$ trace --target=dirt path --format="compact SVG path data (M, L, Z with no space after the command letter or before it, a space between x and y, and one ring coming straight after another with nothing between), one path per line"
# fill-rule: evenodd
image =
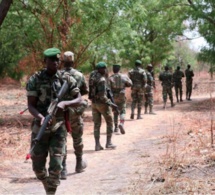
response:
M75 157L73 153L72 143L72 139L68 137L68 159L67 163L68 169L68 179L63 181L58 189L56 194L66 195L73 194L135 194L139 193L137 189L140 181L144 187L142 194L147 193L151 189L151 184L150 180L153 175L151 170L157 166L150 166L159 159L161 154L165 154L167 147L164 137L167 137L173 133L172 125L173 121L177 123L181 122L183 115L187 112L187 108L192 104L196 103L203 99L195 97L192 102L185 101L172 108L168 105L166 110L163 110L162 105L160 104L155 105L155 109L156 115L143 115L143 120L130 120L130 107L127 111L125 127L126 125L126 135L113 135L113 143L117 145L117 150L105 150L97 152L94 151L93 124L91 121L85 122L84 143L84 158L88 161L88 166L85 172L78 174L74 173L75 165ZM5 195L11 194L12 195L18 194L22 195L33 194L45 194L42 185L36 180L31 168L31 160L24 164L24 160L16 159L18 160L8 161L4 161L4 164L7 164L10 170L6 170L5 175L1 177L3 181L0 184L0 194ZM103 120L101 131L101 142L104 147L106 141L105 128L105 123ZM92 118L90 109L86 113L85 117L88 119ZM178 127L176 124L174 128Z

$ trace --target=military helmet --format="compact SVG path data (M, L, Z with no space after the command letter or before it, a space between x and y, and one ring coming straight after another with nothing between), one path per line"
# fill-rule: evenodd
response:
M74 53L70 51L66 51L65 53L64 51L63 60L65 62L74 62Z

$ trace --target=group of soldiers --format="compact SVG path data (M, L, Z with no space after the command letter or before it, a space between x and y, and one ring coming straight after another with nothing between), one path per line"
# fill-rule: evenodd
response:
M162 92L164 105L163 108L166 108L167 98L168 95L171 102L171 107L174 107L175 105L173 101L173 96L172 89L174 86L175 90L175 93L177 102L182 102L183 100L182 95L183 97L183 93L182 78L185 77L186 77L186 100L191 101L191 99L193 80L194 74L190 64L188 64L184 74L184 72L180 70L180 66L177 66L177 68L174 72L173 75L170 71L168 66L165 66L165 70L161 73L159 75L159 79L162 83Z
M51 102L58 96L58 92L62 90L65 80L69 86L62 100L70 103L66 107L62 107L61 102L57 105L57 111L54 116L50 119L49 124L38 143L34 147L31 158L33 170L36 176L42 183L47 194L55 194L57 188L60 184L60 179L67 179L67 165L66 161L67 153L67 134L70 134L73 140L73 146L76 159L75 171L80 174L88 166L83 158L83 141L82 137L83 133L83 114L88 105L88 101L81 96L88 94L88 98L91 102L92 112L94 127L95 151L103 150L104 148L100 142L100 129L103 115L106 123L106 143L105 148L114 150L117 146L112 143L112 137L113 133L120 134L126 134L124 123L126 111L126 88L131 86L131 95L132 99L131 108L131 114L130 118L134 120L135 110L137 106L137 119L142 119L141 112L144 98L145 114L155 114L153 110L153 90L155 86L153 67L150 63L145 70L142 67L142 63L139 59L135 61L135 67L129 71L127 75L120 73L121 64L113 64L113 74L108 77L107 70L107 64L103 62L96 63L96 69L92 71L89 77L88 86L83 74L74 68L74 53L70 51L64 52L61 60L61 51L56 48L49 48L43 52L44 56L44 62L46 66L43 70L37 72L30 77L26 85L28 109L34 118L31 127L32 132L31 141L31 146L33 145L33 141L38 134L48 112ZM164 103L166 103L167 95L169 93L171 102L173 105L173 99L169 90L169 82L171 79L171 90L173 76L176 80L180 78L174 72L174 76L170 73L168 67L165 67L165 71L160 74L159 78L162 82ZM49 154L50 157L48 171L46 168L46 162ZM187 99L189 100L191 95L192 87L191 91L187 92ZM60 61L64 66L63 70L59 70ZM180 89L180 101L182 101L182 92ZM185 76L180 72L181 77Z

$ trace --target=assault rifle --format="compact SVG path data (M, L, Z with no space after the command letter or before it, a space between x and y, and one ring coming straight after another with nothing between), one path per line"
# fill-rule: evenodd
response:
M32 143L33 143L31 148L29 152L26 156L26 160L29 160L27 159L31 158L32 153L36 145L40 140L44 133L49 123L49 122L56 113L59 107L58 108L58 104L61 100L67 91L69 87L69 85L67 81L64 81L64 82L58 94L57 95L56 99L53 100L50 105L47 112L48 112L48 114L45 118L43 123L36 137L36 138L33 139ZM61 106L60 108L62 108Z
M111 101L111 107L112 105L114 110L118 115L119 113L118 106L116 105L114 99L113 100L113 95L110 89L108 87L107 90L107 96Z

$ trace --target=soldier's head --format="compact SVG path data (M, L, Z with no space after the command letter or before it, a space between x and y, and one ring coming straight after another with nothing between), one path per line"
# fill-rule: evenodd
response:
M119 64L114 64L113 67L113 71L114 73L118 73L120 71L121 65Z
M73 67L74 63L74 53L70 51L66 51L65 53L64 51L63 59L63 61L62 59L65 68L72 67Z
M169 70L169 66L167 65L164 67L165 71L168 71Z
M104 62L100 62L96 64L96 68L100 74L105 75L107 72L106 68L107 70L107 64Z
M60 60L60 55L61 51L57 48L48 48L50 49L46 49L43 53L44 57L44 62L45 62L48 74L52 75L56 73L59 66Z
M187 68L190 69L191 65L189 64L188 63Z
M148 71L151 71L153 68L152 64L148 64L146 68L147 68Z
M180 66L177 66L177 70L180 70Z
M135 62L135 66L139 66L137 67L142 66L142 64L141 60L136 60Z

